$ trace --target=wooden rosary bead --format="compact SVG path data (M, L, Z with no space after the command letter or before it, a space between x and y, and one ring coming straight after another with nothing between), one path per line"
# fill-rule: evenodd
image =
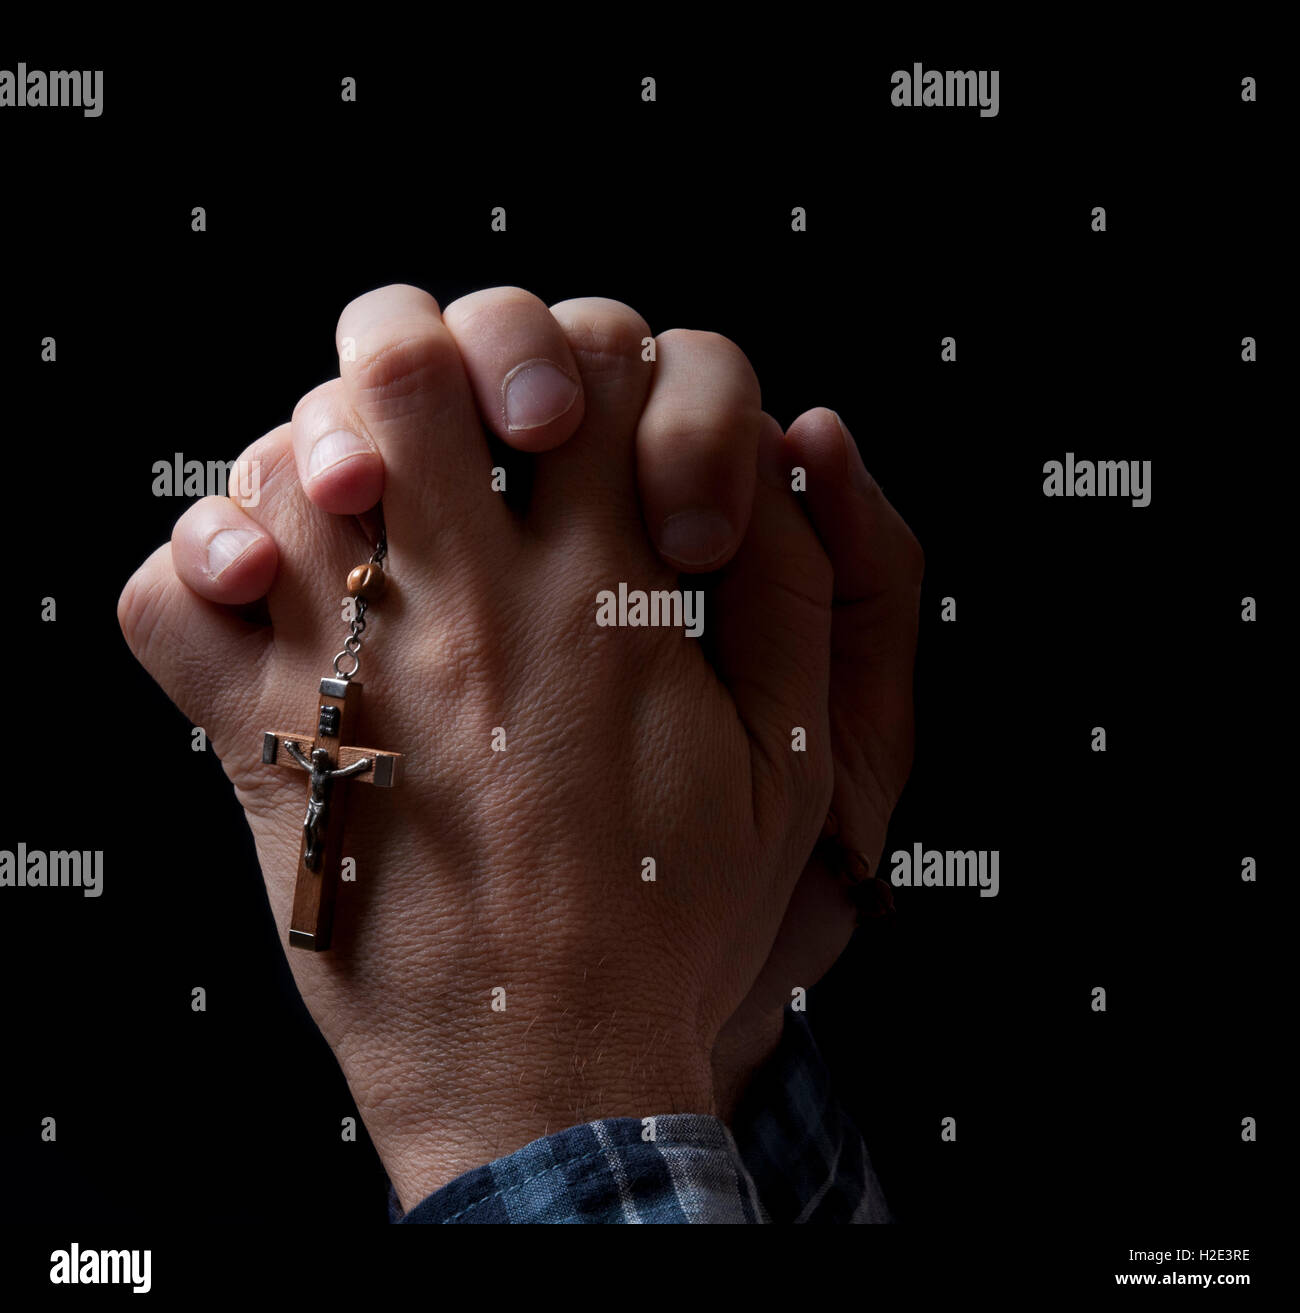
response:
M386 582L384 572L380 565L373 563L365 563L354 568L349 574L347 581L347 590L352 595L372 602L382 594Z

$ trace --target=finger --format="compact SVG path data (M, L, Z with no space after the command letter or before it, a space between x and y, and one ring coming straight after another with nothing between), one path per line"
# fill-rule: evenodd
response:
M760 426L757 482L748 533L712 593L710 626L715 667L731 694L751 739L756 819L761 831L790 846L788 870L800 871L821 828L830 799L832 772L828 710L832 584L831 566L807 518L784 477L776 472L782 434L776 421L765 415Z
M833 804L846 846L878 859L886 825L911 768L914 741L912 690L924 557L916 538L868 472L855 443L834 412L820 407L799 417L789 429L781 452L784 469L798 464L806 470L805 507L834 570L835 608L831 644L831 708L837 779Z
M174 525L171 542L172 563L179 579L191 590L211 602L228 605L245 605L265 596L275 577L279 555L273 538L227 497L206 497L189 507Z
M383 459L375 442L349 404L342 379L334 379L318 387L299 400L292 417L292 439L299 480L309 499L323 511L341 515L361 514L375 506L382 496L385 476Z
M122 633L135 656L188 718L196 725L220 725L239 700L248 700L248 681L195 678L195 672L212 670L257 671L272 640L269 627L253 625L193 590L180 578L174 564L172 545L166 544L153 553L128 581L118 602L117 614ZM226 750L224 744L213 742L219 754Z
M656 365L651 389L637 431L637 470L644 520L661 555L672 565L685 572L715 570L732 558L748 524L755 486L755 459L762 416L759 383L748 360L735 344L718 334L677 329L659 335L656 341Z
M397 284L359 297L342 311L336 334L347 403L378 446L385 469L384 513L392 554L399 567L404 553L442 570L468 558L483 558L509 528L510 517L501 496L493 491L488 445L458 350L433 298L418 288Z
M309 501L299 480L292 426L285 423L253 442L236 460L229 487L230 502L253 524L273 539L278 562L266 599L271 622L286 639L297 639L315 631L322 618L336 610L349 571L367 557L373 545L355 517L330 514ZM256 476L244 487L240 471L250 471Z
M550 307L577 364L583 390L584 418L570 440L536 458L529 518L540 534L555 537L576 526L582 532L595 523L601 532L625 542L645 542L636 480L635 433L655 365L648 359L647 345L653 341L647 322L628 305L601 298L582 298L559 303Z
M806 468L805 504L835 569L835 597L838 605L890 595L910 600L917 599L924 560L919 542L868 471L856 443L834 411L818 407L803 414L791 424L785 438L785 458Z
M550 450L570 438L582 421L584 410L578 367L559 323L542 300L518 287L498 287L464 296L447 307L442 318L459 351L484 424L501 439L517 449L536 452Z

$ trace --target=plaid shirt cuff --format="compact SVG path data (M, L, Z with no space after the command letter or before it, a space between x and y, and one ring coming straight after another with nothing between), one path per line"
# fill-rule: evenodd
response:
M402 1215L391 1185L389 1196L390 1220L404 1224L486 1223L491 1224L553 1223L747 1223L767 1221L730 1132L719 1119L702 1115L671 1114L654 1118L654 1140L644 1139L649 1130L636 1118L608 1119L570 1128L536 1141L507 1156L458 1177Z
M787 1008L781 1042L769 1061L754 1076L734 1116L734 1134L717 1118L699 1115L666 1115L655 1118L655 1140L646 1140L642 1121L632 1118L598 1121L560 1131L454 1180L403 1215L394 1190L389 1189L389 1218L397 1223L880 1223L893 1221L860 1132L836 1098L830 1074L804 1015Z

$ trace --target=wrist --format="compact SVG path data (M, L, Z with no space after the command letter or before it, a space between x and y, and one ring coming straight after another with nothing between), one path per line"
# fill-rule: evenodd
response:
M390 1057L382 1064L353 1062L345 1073L376 1148L404 1210L464 1174L567 1127L620 1117L644 1118L679 1113L717 1115L709 1050L658 1019L611 1012L599 1020L567 1014L546 1024L519 1015L507 1022L504 1015L482 1022L471 1035L458 1030L456 1048L431 1062L426 1054Z
M716 1104L719 1116L729 1124L743 1094L755 1072L768 1061L779 1046L784 1028L784 1013L781 1009L765 1011L755 1006L743 1006L718 1035L711 1056L711 1064Z

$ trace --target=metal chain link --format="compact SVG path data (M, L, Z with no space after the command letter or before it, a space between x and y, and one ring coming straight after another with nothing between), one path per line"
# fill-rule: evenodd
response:
M363 598L356 598L356 617L350 622L348 638L344 640L343 650L336 655L333 662L335 676L344 680L352 679L359 670L362 635L366 627L366 613L368 609L368 602ZM386 531L381 530L376 546L370 557L370 564L381 566L387 554ZM345 672L340 669L340 662L347 657L351 657L352 663L351 669Z
M370 563L382 566L382 564L387 554L387 550L386 529L381 528L375 549L370 558Z

